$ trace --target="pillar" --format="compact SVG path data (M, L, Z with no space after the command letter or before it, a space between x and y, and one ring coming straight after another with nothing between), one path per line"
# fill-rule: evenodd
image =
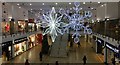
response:
M29 50L29 45L28 47L29 43L29 35L27 38L28 40L26 42L26 49Z
M13 55L15 54L14 47L14 39L12 42L12 58L16 56Z
M15 33L14 30L14 19L11 19L10 24L10 33L11 35Z
M2 43L1 45L2 41L2 29L1 25L0 26L0 65L2 64ZM1 24L2 20L2 2L0 0L0 24Z

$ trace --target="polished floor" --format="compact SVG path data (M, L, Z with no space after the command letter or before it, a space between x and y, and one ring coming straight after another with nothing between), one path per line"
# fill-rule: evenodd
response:
M78 44L74 44L73 48L70 48L70 49L68 57L63 58L59 58L48 56L50 55L44 55L43 57L43 61L40 61L39 58L39 54L41 47L40 45L37 46L28 51L25 52L19 56L18 56L12 60L11 60L7 63L24 63L26 59L29 59L29 62L32 63L55 63L55 61L58 61L60 63L83 63L82 60L83 56L86 55L87 57L87 63L103 63L103 59L102 61L99 57L91 47L90 43L86 42L86 40L84 39L79 40L81 41L81 46L79 47L76 45Z

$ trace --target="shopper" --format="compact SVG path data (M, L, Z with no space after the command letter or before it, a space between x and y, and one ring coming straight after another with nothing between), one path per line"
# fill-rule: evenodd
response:
M6 55L7 57L7 61L11 60L10 59L10 51L8 51Z
M76 43L78 44L78 47L80 47L80 42Z
M26 59L25 65L30 65L30 62L29 64L28 59Z
M86 56L84 54L83 61L83 65L85 65L87 60Z
M42 61L42 52L39 53L40 61Z
M112 58L111 60L113 65L115 65L116 61L115 63L115 58Z
M57 60L55 64L55 65L59 65Z

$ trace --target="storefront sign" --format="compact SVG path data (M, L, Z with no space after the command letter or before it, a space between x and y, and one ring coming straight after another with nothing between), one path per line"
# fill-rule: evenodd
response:
M113 51L114 52L119 53L119 52L118 48L110 44L106 43L106 47Z
M29 40L27 38L27 37L23 38L17 39L14 41L15 44L18 43Z
M6 41L8 42L3 42L2 45L2 47L8 45L8 46L12 44L12 41Z

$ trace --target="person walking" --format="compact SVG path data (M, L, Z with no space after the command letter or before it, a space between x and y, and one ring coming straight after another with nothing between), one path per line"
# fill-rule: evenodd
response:
M59 65L57 60L55 64L55 65Z
M84 54L83 61L83 65L85 65L87 60L86 56Z
M80 42L76 43L78 44L78 47L80 47Z
M42 61L42 52L39 53L40 61Z
M29 64L28 59L26 59L25 65L30 65L30 62Z
M113 65L115 65L116 61L115 63L115 58L112 58L111 60Z

